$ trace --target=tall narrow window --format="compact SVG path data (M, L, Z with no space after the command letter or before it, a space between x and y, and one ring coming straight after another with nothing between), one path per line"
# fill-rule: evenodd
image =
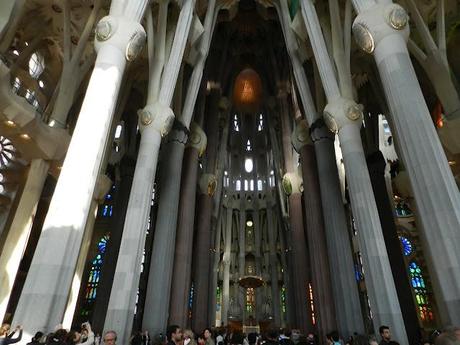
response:
M254 288L247 288L246 293L246 310L248 313L252 313L254 309L255 303L255 295Z
M263 114L259 114L258 129L258 131L262 131L263 129L263 124L264 126L263 119Z
M234 114L233 123L233 129L237 132L239 132L239 125L238 118L237 114Z
M316 325L315 308L314 306L313 291L311 283L309 283L308 286L308 295L310 302L311 314L312 324L315 325Z
M251 141L248 139L246 145L246 151L251 151L252 149Z
M258 191L262 191L263 189L263 183L261 179L258 179L257 182L257 189Z
M433 321L434 317L431 306L428 299L427 289L425 283L425 281L423 277L422 270L418 264L413 260L409 265L409 271L411 283L413 289L415 293L415 297L417 305L419 310L419 314L422 321Z
M97 294L97 288L99 284L100 278L101 269L103 264L103 260L109 238L109 234L105 234L99 241L97 245L97 253L91 262L91 267L88 278L86 286L85 299L82 307L81 314L83 316L89 316L92 312L92 311Z
M245 170L247 173L251 173L253 170L253 162L252 158L246 158L244 164Z
M235 190L237 191L241 191L241 180L237 179L239 180L236 180L235 185Z

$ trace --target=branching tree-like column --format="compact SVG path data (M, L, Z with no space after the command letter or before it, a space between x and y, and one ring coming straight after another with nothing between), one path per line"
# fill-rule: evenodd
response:
M93 56L88 56L82 64L81 60L84 52L90 35L93 31L93 27L98 15L102 0L95 0L93 8L83 30L76 48L72 54L71 29L71 4L67 1L63 2L64 9L63 16L64 25L63 36L64 47L61 78L58 84L58 92L49 123L53 127L66 128L68 114L74 102L75 96L84 77L92 65L93 61Z
M275 326L281 327L281 319L280 296L279 282L278 269L278 259L276 249L276 240L277 230L274 225L273 212L271 203L267 202L266 221L268 229L269 253L270 273L271 285L272 303L273 317L275 321Z
M208 52L216 18L219 8L214 0L208 4L204 27L204 31L198 48L199 52L198 59L194 67L187 92L183 110L164 148L166 153L164 162L162 166L160 180L160 197L155 228L152 256L149 273L149 278L146 295L145 310L155 310L159 312L145 314L143 320L144 328L154 332L165 331L169 314L170 297L177 223L182 165L183 157L189 129L202 77L204 65ZM194 12L190 12L191 17Z
M56 325L62 322L82 240L85 227L99 172L123 74L127 61L133 61L142 48L145 40L145 32L139 23L147 5L147 1L123 1L113 0L110 10L110 14L98 23L96 31L96 50L98 54L95 65L77 123L43 227L42 231L16 311L13 323L25 325L25 342L38 330L52 331Z
M152 54L153 44L153 25L151 17L147 17L148 21L150 76L147 103L144 109L139 111L141 136L138 154L119 253L104 329L115 329L118 333L118 338L121 343L128 343L131 334L142 260L156 170L161 139L170 131L174 118L174 114L170 107L191 23L191 16L194 6L194 0L186 0L183 4L178 20L174 38L168 63L164 67L165 45L164 34L162 28L166 24L168 0L160 2L159 27L160 32L156 55ZM166 318L167 306L162 310L158 310L155 314ZM161 86L154 83L161 78Z
M362 110L352 99L351 78L346 62L349 57L348 48L341 49L337 46L344 44L342 39L335 37L336 51L347 52L341 56L333 55L335 64L342 67L337 68L340 82L340 87L335 75L333 67L322 34L315 8L310 0L303 0L302 5L302 12L328 102L324 111L324 119L330 130L338 134L343 154L353 213L359 231L358 235L360 247L364 262L366 284L373 315L373 321L376 329L383 324L390 326L395 337L401 344L407 345L408 341L405 329L388 258L377 209L360 136L360 130L362 119Z
M48 174L49 164L41 159L36 159L31 162L28 172L24 188L12 222L7 234L5 240L0 256L0 319L4 317L22 256L26 248L39 200Z
M436 296L438 303L443 303L447 312L441 316L443 324L460 324L460 254L457 249L460 245L460 195L432 121L407 50L406 41L409 35L408 18L404 9L390 1L376 3L372 0L352 0L358 15L353 24L353 32L358 45L368 53L373 53L381 78L392 121L394 135L397 140L398 150L408 174L422 224L421 233L428 245L424 250L430 257L433 265L431 276L440 288Z
M13 40L17 30L24 8L25 8L26 0L3 0L0 5L0 13L2 13L0 20L0 53L5 53L10 46Z
M294 73L294 77L301 97L304 115L311 129L311 133L317 160L321 198L324 220L331 274L335 278L331 280L334 297L336 316L340 333L345 338L354 334L353 332L364 333L364 326L361 311L357 286L354 276L354 269L351 246L347 231L348 227L341 196L337 169L335 161L334 142L334 135L325 127L324 122L320 119L313 102L310 89L298 53L299 46L290 26L289 10L285 1L279 1L278 11ZM302 140L308 140L308 136L304 136ZM318 292L318 288L313 290L314 294Z
M447 57L447 52L445 12L444 0L437 0L436 33L436 43L432 36L417 7L414 0L406 0L424 49L423 51L411 38L408 42L408 48L411 53L418 61L427 74L444 109L444 127L437 129L443 143L451 153L455 154L460 153L460 142L457 134L460 127L460 98L454 83L453 76Z

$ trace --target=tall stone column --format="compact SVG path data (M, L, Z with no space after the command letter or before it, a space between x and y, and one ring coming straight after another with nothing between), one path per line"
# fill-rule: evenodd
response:
M394 211L388 196L384 174L386 165L385 159L380 151L378 151L367 157L367 162L372 185L376 201L384 238L399 301L401 308L406 330L410 344L419 343L422 339L419 338L417 310L412 294L411 287L408 277L408 269L404 261L403 254L401 250L401 243L398 236L394 218Z
M321 199L317 167L316 156L313 144L309 137L308 126L305 120L298 123L294 131L292 139L294 148L300 155L303 181L305 216L306 228L310 258L312 276L313 294L315 302L315 312L317 321L316 325L321 336L325 337L328 332L332 329L337 329L336 314L332 292L332 287L325 231L321 203Z
M150 207L158 159L159 148L162 137L167 135L173 125L174 115L170 107L191 23L191 18L194 5L194 0L186 0L180 12L169 59L161 75L163 67L161 61L155 61L150 77L148 102L144 108L138 112L140 119L141 138L133 181L125 221L122 239L104 328L116 330L121 343L128 343L131 334L140 276L140 272L150 211ZM162 318L166 324L169 301L162 310L158 309L155 315ZM162 82L157 99L158 90L153 85L160 73ZM172 252L174 242L169 247L165 246L160 250L166 250L168 254ZM169 285L168 277L164 277L164 283ZM164 253L159 250L155 255ZM148 317L154 313L147 313ZM162 331L164 326L160 326Z
M36 211L49 169L49 164L41 159L36 159L32 161L28 170L26 182L12 222L4 243L0 256L0 318L3 319L5 314L8 303L23 254L26 248Z
M171 292L169 324L187 325L189 301L192 260L193 232L194 228L195 212L196 190L198 175L198 157L203 154L206 147L206 136L203 130L197 124L192 124L191 131L185 153L181 183L181 193L179 205L179 209L173 272Z
M84 270L87 262L87 258L93 236L93 231L98 209L98 205L103 203L106 195L112 185L112 182L108 176L101 174L98 179L89 212L89 216L85 228L82 243L75 270L72 284L68 299L66 308L62 324L63 328L70 329L72 325L72 322L77 304L81 286L81 282Z
M281 316L280 299L280 295L278 273L278 262L276 248L276 228L274 227L274 223L272 211L272 206L267 205L267 211L266 215L267 219L268 234L269 244L269 252L270 274L271 283L272 305L273 314L274 322L276 327L281 327Z
M210 250L212 259L210 263L210 277L208 287L209 285L208 317L209 327L213 327L216 326L216 315L217 297L218 277L219 273L218 273L220 257L221 245L222 229L222 217L219 216L217 219L217 225L213 228L211 225L211 231L215 230L214 231L214 239L211 241L214 243L214 247Z
M307 0L302 3L302 13L313 49L322 82L328 102L323 114L324 119L330 130L338 134L342 150L349 189L353 214L359 231L358 236L366 273L365 279L373 315L373 322L376 329L383 324L387 324L392 329L396 339L402 344L408 344L406 332L404 327L401 313L386 251L376 205L364 156L360 135L360 128L362 120L362 108L346 96L350 91L345 85L340 88L329 56L316 12L311 0ZM341 74L341 78L349 78L349 74Z
M143 327L153 333L164 331L167 325L169 310L171 285L173 269L174 251L176 235L181 172L186 139L183 134L188 135L188 128L190 124L203 72L204 63L206 59L213 27L216 11L215 1L211 1L208 5L205 19L203 36L200 41L198 61L194 67L189 83L182 113L176 124L179 131L184 132L177 136L173 137L167 145L164 165L162 169L160 200L155 230L145 305L145 310L157 310L158 312L145 314L143 318ZM193 6L188 13L190 21L193 14Z
M209 274L211 255L211 219L214 193L217 187L217 180L215 174L219 141L219 112L220 90L212 90L208 101L208 108L206 112L206 133L208 133L208 146L206 154L206 173L201 176L199 184L200 192L198 203L198 209L196 233L197 238L195 252L196 253L194 265L194 299L192 317L192 325L193 329L203 329L208 326L208 310L207 306L209 302ZM222 145L226 145L225 141Z
M223 262L224 272L223 276L222 299L222 323L227 326L228 323L228 317L230 297L230 275L231 253L232 230L233 216L233 209L230 204L232 200L228 199L226 207L226 223L224 244L225 246L223 258Z
M62 321L68 297L88 215L107 139L126 62L133 60L142 48L146 36L140 22L147 4L146 0L131 1L129 2L114 0L111 5L110 14L99 22L96 29L96 50L98 54L78 120L51 203L15 315L13 323L25 325L24 339L28 339L38 330L48 332Z
M328 252L332 282L332 286L337 314L338 325L341 336L345 339L357 332L361 334L365 333L361 309L357 283L355 279L354 265L347 221L342 198L334 148L334 135L326 126L323 120L318 120L312 125L310 130L316 153L319 182Z
M460 254L457 249L460 245L460 195L444 152L434 127L407 50L406 42L409 35L408 17L404 9L390 1L376 3L372 0L352 0L353 4L358 13L353 26L353 32L359 46L369 53L373 53L381 78L392 121L393 130L398 146L398 151L407 170L422 224L422 234L428 245L425 251L431 258L434 270L430 272L431 277L436 280L440 288L437 300L446 305L446 313L441 316L443 324L460 324Z

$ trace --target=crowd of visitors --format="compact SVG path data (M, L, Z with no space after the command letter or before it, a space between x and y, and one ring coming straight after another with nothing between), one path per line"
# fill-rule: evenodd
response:
M397 341L392 339L390 327L382 326L378 329L380 337L360 335L356 334L348 339L342 339L337 331L330 332L324 339L319 339L315 334L311 333L304 335L298 330L283 329L281 333L273 327L262 334L254 333L245 334L240 331L223 327L216 329L207 328L196 334L190 329L183 330L177 325L170 325L164 334L160 333L151 337L147 331L134 333L129 344L118 344L119 345L317 345L321 344L328 345L400 345ZM103 338L93 332L90 322L82 323L80 330L66 330L58 326L54 333L46 334L38 331L26 345L117 345L117 335L115 330L105 331ZM460 327L447 329L441 332L436 331L431 334L430 339L425 340L418 344L410 344L413 345L460 345ZM11 330L10 325L5 323L0 327L0 345L14 344L22 340L23 333L21 325Z

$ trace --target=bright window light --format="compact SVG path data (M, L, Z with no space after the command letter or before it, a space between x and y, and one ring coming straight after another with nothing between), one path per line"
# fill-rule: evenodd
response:
M235 187L236 191L240 191L241 189L241 182L238 178L238 180L236 180Z
M117 126L115 132L115 139L119 139L121 135L122 129L122 125L120 124L118 125Z
M246 158L245 160L244 167L245 165L245 170L248 174L249 173L253 171L253 162L252 158Z

